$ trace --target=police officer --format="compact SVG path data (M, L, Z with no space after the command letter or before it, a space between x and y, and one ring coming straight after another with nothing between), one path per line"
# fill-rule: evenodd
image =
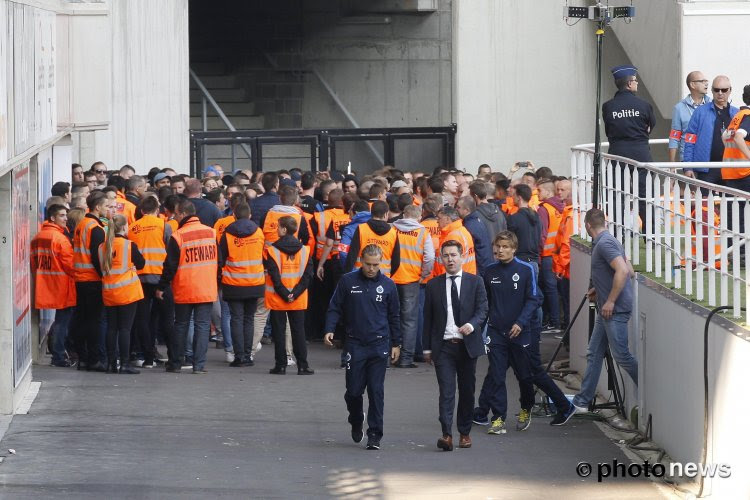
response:
M611 69L615 84L618 90L613 98L602 105L602 112L606 135L610 144L608 152L611 154L626 157L641 162L651 162L652 158L648 142L650 134L655 124L655 116L651 105L635 95L638 89L637 68L630 65L622 65ZM644 198L646 191L646 174L644 170L640 170L638 174L638 189L639 197ZM641 219L645 222L645 202L639 202L639 212Z
M331 347L335 328L340 319L345 326L347 355L345 400L349 414L348 420L351 425L351 436L356 444L363 440L363 393L367 388L369 404L368 413L367 450L378 450L383 433L384 380L390 351L390 358L394 362L399 358L401 341L399 296L394 282L383 274L380 269L383 252L376 244L370 244L363 248L360 258L361 267L341 277L328 309L326 320L324 342Z

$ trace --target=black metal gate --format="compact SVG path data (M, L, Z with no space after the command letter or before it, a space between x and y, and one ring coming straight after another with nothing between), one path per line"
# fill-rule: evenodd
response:
M455 144L456 124L446 127L365 128L329 129L303 129L208 131L190 130L191 154L190 172L193 177L199 172L207 160L205 147L211 145L242 145L250 154L251 167L253 171L263 171L263 146L273 144L309 144L310 171L335 169L337 145L348 142L365 142L374 152L373 143L381 143L383 152L383 164L397 167L396 148L397 141L414 140L441 140L442 165L448 168L455 167Z

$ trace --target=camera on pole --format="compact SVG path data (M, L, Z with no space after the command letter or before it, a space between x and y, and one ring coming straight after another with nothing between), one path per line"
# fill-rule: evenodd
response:
M595 118L595 149L593 163L593 189L592 204L593 208L598 208L600 197L601 146L600 127L601 89L602 57L602 49L605 27L610 25L612 20L618 18L623 18L629 23L635 15L635 7L631 6L616 7L605 4L599 1L594 5L586 7L569 7L566 2L563 13L564 20L570 25L568 19L577 19L573 25L582 19L586 19L595 22L597 26L596 34L597 38L597 84Z

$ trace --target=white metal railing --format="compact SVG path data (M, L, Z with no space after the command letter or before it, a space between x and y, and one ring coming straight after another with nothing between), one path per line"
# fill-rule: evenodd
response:
M731 304L733 317L740 318L745 307L744 322L750 325L750 251L744 251L750 226L740 232L741 219L750 225L750 193L690 178L674 172L679 168L749 168L750 162L667 163L657 162L644 163L603 152L601 163L600 192L600 206L606 215L610 230L623 244L627 257L637 267L641 267L681 293L711 306ZM572 147L571 174L574 214L574 233L586 240L590 240L583 223L585 213L592 205L594 144L585 144ZM639 193L639 176L645 177L645 193ZM649 144L666 144L667 140L651 140Z

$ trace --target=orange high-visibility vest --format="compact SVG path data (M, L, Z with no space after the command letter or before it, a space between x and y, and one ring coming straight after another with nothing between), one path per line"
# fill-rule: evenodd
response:
M102 275L102 293L104 306L121 306L136 302L144 298L143 290L132 260L131 249L131 241L123 237L116 237L112 243L112 266L109 272ZM98 250L100 262L104 261L104 248L107 243L101 243Z
M223 268L221 282L226 285L248 287L264 285L263 255L264 239L262 230L258 228L253 234L245 237L239 237L225 232L228 252L227 258Z
M217 243L221 241L221 238L225 231L228 226L232 223L236 221L236 218L233 214L228 216L221 218L215 223L214 228L216 235Z
M290 216L294 218L298 225L297 237L299 233L299 229L301 226L302 216L300 212L291 213L287 213L269 210L266 215L264 222L263 228L262 228L265 240L265 244L267 248L269 247L279 239L278 230L278 222L281 217ZM303 245L307 243L302 241Z
M302 216L304 217L308 235L308 242L301 242L310 249L310 255L315 255L315 245L316 247L315 237L312 232L312 230L310 222L313 218L313 214L302 211ZM299 240L299 228L297 234Z
M725 147L723 157L723 162L729 162L750 161L742 152L734 141L735 134L745 116L750 116L750 109L744 107L734 116L729 125L722 135L722 139ZM722 168L721 173L722 179L729 180L741 179L750 176L750 168ZM745 143L750 148L750 137L746 136Z
M45 220L40 231L31 241L31 267L35 279L34 300L34 307L38 309L61 309L76 306L75 282L73 278L75 271L73 266L74 256L73 247L64 232L63 228Z
M515 204L513 199L511 196L507 196L505 200L501 206L501 210L507 215L511 215L517 212L519 208Z
M179 224L177 220L173 219L169 219L167 222L167 224L171 227L172 231L172 235L173 234L178 230L179 226Z
M540 202L538 196L538 191L536 188L532 190L532 194L530 200L528 204L531 209L535 211L538 209Z
M218 296L217 276L218 260L215 233L213 229L200 223L196 216L191 216L190 220L185 223L172 235L180 249L179 261L177 269L172 285L175 303L182 304L189 304L215 302Z
M377 245L382 251L382 257L380 267L381 272L387 277L390 277L391 271L391 261L397 238L397 232L393 227L384 235L377 235L366 222L358 226L360 247L359 248L360 255L358 255L354 265L355 268L361 268L361 261L360 259L362 250L367 246L371 244Z
M136 208L134 204L128 200L121 192L117 191L114 205L113 209L114 208L117 214L121 214L125 216L127 220L128 225L131 225L135 220L135 212Z
M340 227L350 222L351 218L342 208L334 208L328 209L322 212L316 212L314 215L318 228L318 233L315 238L316 239L315 252L315 259L320 260L327 240L326 236L328 225L333 224L334 233L339 234ZM328 261L338 255L338 250L335 244L329 254Z
M293 255L284 254L277 248L273 246L267 248L268 258L273 260L278 268L283 286L291 290L301 281L308 263L310 252L309 248L303 245L301 249ZM292 302L288 302L286 298L278 295L274 289L271 277L267 273L266 278L265 294L264 295L266 307L271 310L306 310L308 303L308 291L306 290Z
M720 218L715 209L710 211L706 200L702 201L700 220L705 223L700 225L700 234L697 234L696 227L696 223L691 221L691 234L697 239L692 248L691 254L695 257L697 256L697 246L701 244L702 250L702 262L711 265L709 261L709 231L713 231L714 241L714 257L713 268L720 269L720 260L721 254L720 233L718 229L714 229L709 226L710 220L709 220L711 213L713 216L713 226L718 228L720 224ZM698 220L697 212L694 205L691 215L692 219ZM684 266L687 262L683 259L682 263Z
M128 238L132 241L136 243L146 262L144 268L137 271L138 275L161 275L163 270L163 265L166 258L166 247L164 241L165 225L165 221L157 216L145 214L131 226L129 226Z
M440 241L437 248L439 249L447 241L454 240L460 242L463 248L463 261L462 270L476 275L477 271L476 267L475 252L473 240L472 236L462 224L462 220L459 219L442 228ZM437 258L433 270L433 277L437 276L445 272L445 268ZM438 250L438 256L440 251Z
M565 207L562 214L561 220L555 242L555 252L553 256L553 272L560 274L566 278L570 279L570 238L573 233L573 220L572 215L573 209L572 205Z
M434 252L435 252L435 265L440 263L439 249L441 232L437 218L429 217L424 219L420 222L426 229L429 233L432 239ZM431 274L422 280L422 284L426 284L435 274Z
M547 257L555 255L556 244L555 242L557 236L559 227L562 219L562 214L552 205L543 201L539 208L543 208L547 211L549 224L547 233L542 252L542 257Z
M425 249L425 240L431 236L425 228L419 228L418 230L406 232L396 229L400 252L400 260L399 267L393 275L392 280L397 284L407 284L414 283L420 280Z
M80 282L101 281L101 278L94 268L90 251L91 232L98 227L103 229L101 221L97 218L84 217L75 228L73 242L74 252L74 264L75 274L74 278L76 282Z

